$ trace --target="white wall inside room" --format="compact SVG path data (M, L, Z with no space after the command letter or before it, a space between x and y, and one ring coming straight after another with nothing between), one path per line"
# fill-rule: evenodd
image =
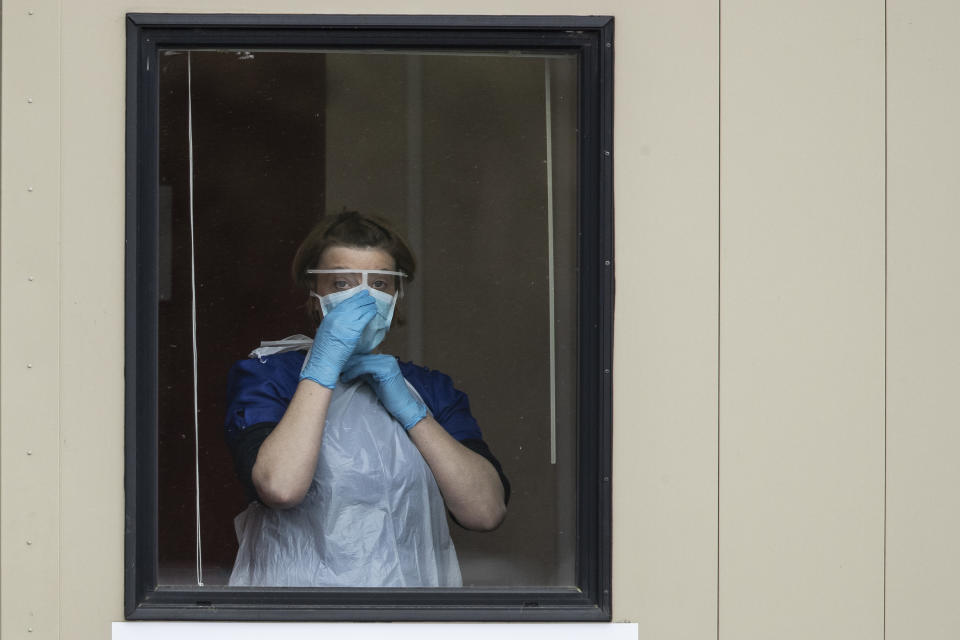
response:
M614 399L614 620L636 622L640 638L882 638L954 638L960 635L957 538L960 532L956 388L960 388L958 206L959 6L941 0L757 3L740 0L613 0L602 2L522 0L508 5L424 0L402 6L385 0L332 1L321 8L329 13L603 14L616 16L615 122L616 300ZM0 195L0 561L0 634L5 638L105 638L123 617L123 373L125 12L317 12L316 2L237 0L69 3L11 0L3 3Z

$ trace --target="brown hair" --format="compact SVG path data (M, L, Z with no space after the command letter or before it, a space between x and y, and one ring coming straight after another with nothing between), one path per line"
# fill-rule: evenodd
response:
M325 216L310 230L295 254L292 264L292 275L295 283L307 292L314 290L316 276L306 273L308 269L316 268L325 250L330 247L339 246L358 248L371 248L383 250L393 258L396 270L407 274L402 286L408 286L415 276L416 261L406 242L388 222L379 217L352 211L344 211L337 214ZM317 299L310 295L307 307L308 314L314 326L319 325L322 316ZM398 324L403 324L400 301L394 315Z

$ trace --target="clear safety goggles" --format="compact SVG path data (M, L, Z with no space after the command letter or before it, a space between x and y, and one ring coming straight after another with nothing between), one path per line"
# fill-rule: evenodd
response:
M346 291L363 286L373 291L379 291L391 295L402 294L402 283L407 274L399 271L372 270L328 269L308 269L307 273L316 276L316 289L322 295Z

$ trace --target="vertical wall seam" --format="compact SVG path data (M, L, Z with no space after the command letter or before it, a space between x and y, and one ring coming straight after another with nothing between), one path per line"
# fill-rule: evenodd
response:
M2 348L3 343L2 314L3 301L4 297L0 291L0 407L2 407L4 398L2 374L3 353ZM5 39L3 35L3 19L2 2L0 0L0 61L7 60L3 46ZM2 132L3 94L3 82L4 78L3 65L0 63L0 132ZM2 572L0 572L0 619L2 619L3 587L3 581ZM2 232L4 212L0 205L0 250L3 246L3 236ZM0 527L0 565L2 565L3 549L3 536L2 527ZM0 446L0 479L3 478L2 448ZM3 440L3 430L2 419L0 419L0 445ZM2 164L2 152L0 152L0 184L2 184ZM0 491L0 514L3 514L3 501L2 491ZM2 283L2 261L0 261L0 283ZM0 151L2 151L2 136L0 136ZM0 623L0 633L2 633L2 623Z
M58 113L57 134L57 157L56 186L58 190L57 233L58 314L57 349L57 396L58 400L57 411L58 418L56 427L58 436L57 459L57 523L58 527L57 560L58 593L57 612L57 637L63 637L63 546L63 450L63 320L64 316L63 285L64 274L62 245L63 239L63 211L64 205L62 171L63 105L62 60L63 51L62 42L62 1L56 3L57 23L56 45L58 49L57 62L57 109Z
M887 289L888 283L888 22L887 1L884 0L883 7L883 136L883 307L883 487L882 516L883 520L882 561L882 616L881 620L882 638L886 640L887 568L887 494L888 480L887 449L887 367L888 293Z
M716 488L716 537L716 638L720 640L720 604L721 505L720 483L721 403L721 308L722 298L721 294L722 242L722 201L721 197L722 187L722 0L717 0L717 135L717 296L717 327L716 331L717 349L717 363L716 376L717 394L716 471L717 475Z

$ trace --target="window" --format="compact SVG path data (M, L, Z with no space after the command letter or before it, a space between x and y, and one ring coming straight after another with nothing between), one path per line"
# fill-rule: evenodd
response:
M610 616L610 370L612 359L612 18L587 17L143 15L128 15L128 80L126 612L129 619L434 620L604 620ZM383 215L405 234L419 261L418 275L403 300L406 323L390 332L385 351L443 371L468 393L474 414L514 486L508 519L495 533L472 533L450 524L465 585L459 588L242 588L226 586L236 546L232 520L247 503L222 436L228 367L263 341L312 331L303 312L304 295L290 283L290 262L298 243L319 215L347 208Z

